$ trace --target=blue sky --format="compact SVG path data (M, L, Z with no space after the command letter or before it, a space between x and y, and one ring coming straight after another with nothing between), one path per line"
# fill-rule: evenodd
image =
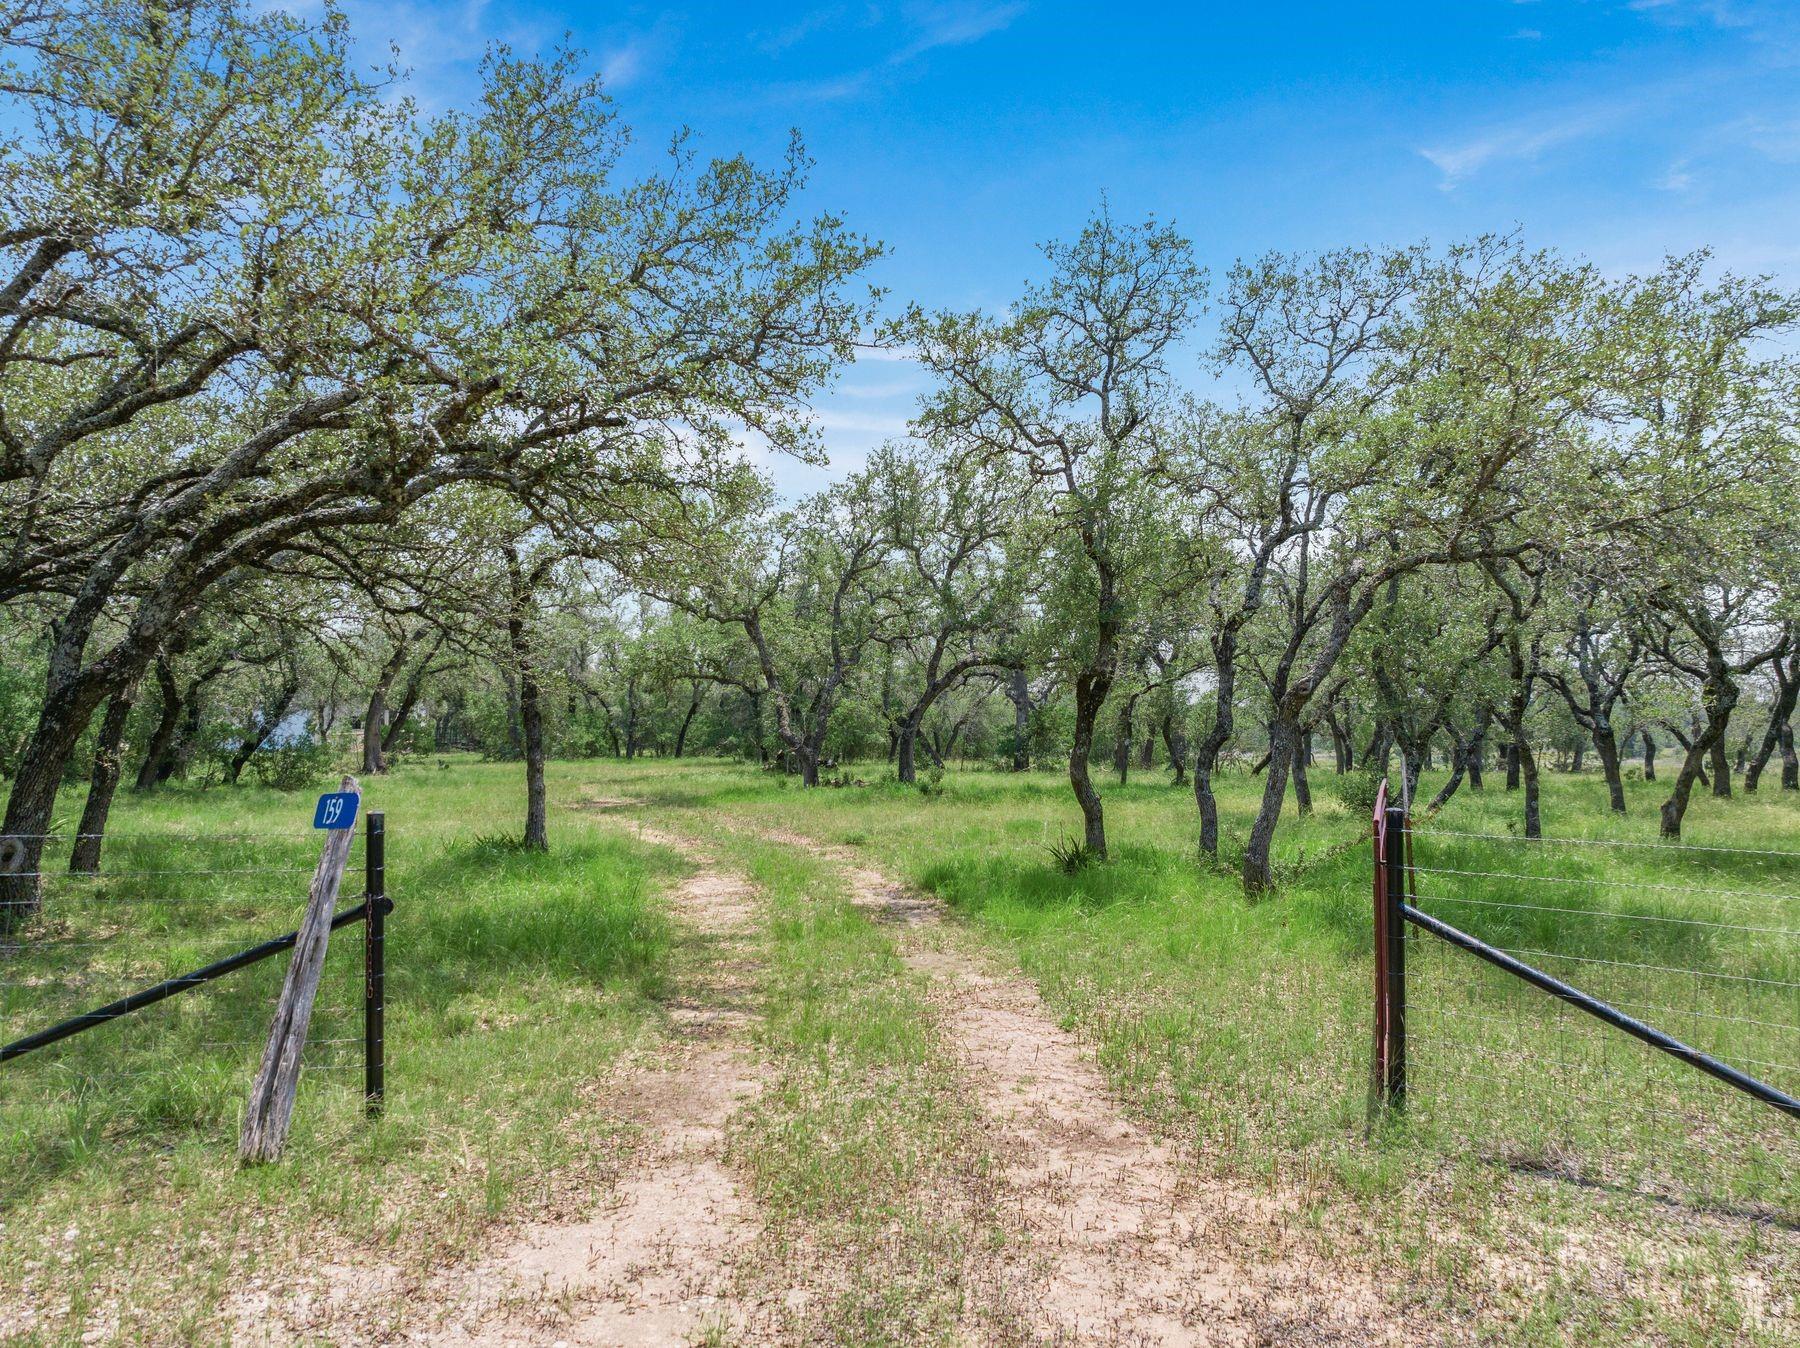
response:
M1507 227L1617 270L1653 265L1664 253L1711 245L1725 264L1800 281L1800 0L1424 0L1093 5L1034 0L883 0L879 3L618 5L352 0L353 27L372 53L391 40L427 104L460 101L489 40L535 51L568 37L603 74L646 154L687 125L706 149L774 157L797 127L817 162L809 197L890 246L876 278L901 303L1000 308L1037 269L1036 242L1073 232L1105 193L1117 214L1174 219L1217 274L1239 255L1364 243L1440 242ZM862 361L819 406L838 472L902 426L922 381L905 361ZM777 481L790 492L821 480L814 471L782 464Z

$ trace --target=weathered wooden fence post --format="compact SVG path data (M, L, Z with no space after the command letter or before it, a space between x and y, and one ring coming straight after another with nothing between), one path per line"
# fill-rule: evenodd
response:
M1368 1117L1372 1123L1386 1111L1403 1109L1406 1089L1405 1045L1405 920L1403 909L1407 893L1407 870L1410 864L1410 824L1404 809L1390 806L1385 778L1378 788L1373 814L1374 1035Z
M326 844L311 883L307 908L301 923L259 1070L254 1080L240 1136L239 1159L246 1163L278 1161L287 1139L310 1020L323 967L340 884L354 836L355 809L341 825L329 820ZM354 796L359 792L355 777L344 776L340 792Z

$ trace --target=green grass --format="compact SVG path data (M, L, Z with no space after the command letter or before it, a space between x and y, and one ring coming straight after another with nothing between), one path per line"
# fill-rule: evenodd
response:
M932 797L861 772L873 786L805 792L740 768L647 766L608 769L609 787L665 807L704 806L856 847L884 868L942 896L980 933L1011 952L1065 1022L1091 1042L1119 1094L1147 1121L1185 1140L1209 1168L1279 1185L1302 1196L1303 1212L1338 1255L1387 1267L1386 1278L1437 1311L1497 1320L1509 1341L1781 1341L1787 1332L1758 1318L1800 1290L1793 1245L1800 1214L1800 1155L1792 1124L1452 950L1413 944L1413 1095L1408 1116L1369 1135L1366 1124L1370 983L1370 881L1365 818L1335 801L1327 774L1315 775L1316 814L1284 821L1275 856L1283 879L1276 897L1248 904L1230 871L1196 865L1193 798L1160 777L1105 791L1113 861L1068 876L1049 851L1079 826L1065 783L1053 776L958 772ZM1434 826L1499 839L1420 838L1420 866L1548 876L1577 885L1421 875L1422 894L1562 907L1552 914L1429 899L1425 907L1496 943L1557 953L1539 962L1724 1057L1796 1064L1793 937L1599 917L1607 911L1790 930L1800 859L1638 849L1537 847L1512 840L1519 800L1492 783L1484 794L1461 793ZM1599 779L1546 776L1544 810L1548 834L1654 843L1658 784L1631 783L1628 818L1610 818ZM1800 801L1768 790L1753 798L1696 798L1685 841L1726 847L1800 850ZM1226 838L1246 831L1259 784L1238 775L1221 786ZM1588 964L1589 958L1695 968L1770 980L1755 985ZM1749 899L1644 889L1644 885L1756 890ZM1756 1068L1792 1091L1793 1072Z
M751 878L762 892L768 919L758 1044L772 1067L772 1080L732 1131L731 1160L746 1173L768 1223L752 1273L774 1300L801 1288L805 1297L790 1300L786 1329L795 1340L870 1345L955 1343L958 1326L993 1306L979 1266L997 1236L991 1169L975 1114L938 1040L922 981L903 966L886 934L852 907L838 869L799 850L718 828L696 812L676 816L683 827L709 839L723 863Z
M1055 1013L1092 1046L1123 1103L1219 1177L1283 1189L1328 1257L1369 1267L1428 1324L1457 1319L1483 1338L1512 1343L1787 1342L1800 1295L1800 1154L1792 1126L1435 943L1412 947L1412 1094L1407 1115L1368 1129L1370 883L1364 820L1315 773L1316 814L1282 821L1274 896L1247 903L1230 868L1196 863L1193 797L1156 773L1105 791L1113 860L1069 876L1049 853L1080 821L1059 775L953 771L932 797L859 768L869 787L813 790L735 763L553 764L553 853L532 857L493 841L522 808L517 765L412 766L370 788L390 819L391 1114L373 1128L360 1120L355 1045L326 1046L303 1092L290 1159L278 1169L243 1173L231 1162L236 1120L281 963L87 1036L22 1071L0 1070L0 1259L7 1303L45 1307L35 1337L60 1342L90 1324L118 1324L118 1338L216 1338L215 1299L249 1267L274 1274L303 1247L425 1263L465 1249L494 1218L590 1196L627 1144L585 1090L628 1050L659 1042L658 1001L680 970L657 896L672 861L570 806L587 796L631 796L641 816L696 834L758 883L767 915L758 1042L772 1072L765 1094L733 1124L732 1155L770 1221L757 1297L806 1287L793 1327L841 1342L917 1342L950 1338L979 1300L983 1249L1002 1238L979 1129L938 1039L928 989L900 963L884 933L848 905L835 869L753 833L777 825L846 846L950 903L969 931L1035 979ZM1800 800L1775 790L1725 801L1697 795L1684 840L1740 854L1553 845L1574 838L1653 843L1660 785L1630 782L1628 818L1609 817L1598 778L1545 775L1546 847L1516 842L1517 794L1463 791L1416 845L1425 907L1568 978L1795 1090L1795 922L1800 863L1740 849L1800 850ZM124 904L50 902L48 935L95 936L108 980L204 959L207 943L291 926L305 874L107 880ZM307 801L249 789L126 799L107 861L118 872L182 862L311 865ZM355 1033L358 933L349 928L321 996L320 1039ZM40 982L4 994L8 1038L66 1004L45 988L62 958L49 949L16 967ZM1246 832L1260 783L1234 774L1220 786L1227 846ZM175 840L188 835L262 835L256 844ZM1671 979L1647 965L1735 975ZM107 1319L108 1299L130 1304L138 1321Z
M235 1165L236 1129L286 960L273 960L0 1068L0 1267L6 1302L37 1308L25 1341L72 1342L96 1325L129 1342L221 1339L219 1292L257 1271L279 1281L303 1249L340 1247L420 1267L467 1248L494 1217L555 1202L563 1171L604 1164L620 1142L583 1093L625 1050L656 1039L671 934L655 893L671 861L571 811L556 815L557 851L535 856L494 840L516 788L517 767L460 762L450 771L413 766L368 786L365 806L387 810L388 827L388 1113L375 1125L361 1117L361 927L338 932L321 987L289 1152L280 1166L246 1172ZM53 882L34 935L75 943L7 962L3 1031L7 1038L294 926L321 837L309 830L311 799L251 790L175 791L121 801L105 860L111 880ZM169 867L219 871L280 866L281 872L170 876L132 874ZM49 986L81 963L96 976L74 987ZM361 893L360 876L346 876L345 897Z

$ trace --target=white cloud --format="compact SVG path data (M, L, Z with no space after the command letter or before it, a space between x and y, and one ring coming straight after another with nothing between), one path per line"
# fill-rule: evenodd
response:
M907 5L896 19L872 7L852 15L840 6L815 11L788 28L760 41L763 51L777 56L819 30L855 21L862 28L878 29L883 41L893 44L885 57L837 76L769 84L765 90L775 101L828 102L859 96L892 73L935 50L971 44L1006 28L1028 8L1023 0L936 0Z
M1695 183L1694 175L1689 171L1686 160L1678 160L1668 166L1666 170L1654 183L1659 190L1678 193L1687 192Z
M889 59L895 64L903 63L936 48L969 44L1009 26L1027 7L1021 0L1010 0L1006 3L938 3L913 5L908 8L907 17L916 31L913 38Z
M629 86L642 74L645 67L648 46L642 39L635 39L606 53L601 60L600 73L603 88L611 93Z
M867 413L836 408L827 404L814 407L814 424L821 430L828 433L841 433L880 438L905 435L908 417L900 414Z
M1446 191L1495 162L1510 160L1534 160L1545 151L1588 136L1606 123L1584 118L1533 126L1502 126L1452 146L1420 146L1418 152L1445 178L1441 185Z
M1442 173L1441 188L1450 190L1488 166L1500 162L1532 162L1550 150L1591 137L1622 123L1639 105L1636 99L1619 103L1564 110L1493 127L1459 143L1420 147L1418 153Z
M1767 158L1779 163L1800 163L1800 118L1772 120L1760 115L1743 120L1736 128L1744 143Z
M841 5L828 5L812 11L781 28L757 38L757 45L770 55L776 55L800 44L815 34L835 26L845 18L845 7Z
M872 70L861 70L838 76L815 80L777 82L766 86L766 92L778 102L833 102L859 95L869 87L873 80L876 72Z

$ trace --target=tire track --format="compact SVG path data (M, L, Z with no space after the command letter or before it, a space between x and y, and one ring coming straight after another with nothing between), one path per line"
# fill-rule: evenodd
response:
M668 1345L715 1337L735 1342L750 1332L750 1310L734 1299L735 1270L763 1229L754 1205L724 1160L728 1123L762 1091L765 1074L751 1047L760 925L754 888L745 880L718 868L709 854L687 839L636 825L635 836L681 852L699 867L669 895L675 917L713 950L670 1009L678 1047L672 1062L631 1074L614 1093L612 1108L645 1132L619 1182L598 1212L584 1222L528 1225L508 1248L434 1290L437 1297L467 1301L469 1288L478 1289L479 1310L460 1315L461 1326L422 1335L431 1342L498 1348L525 1343ZM595 801L591 809L625 802Z
M1008 1301L1030 1307L1028 1331L1041 1342L1126 1345L1361 1344L1402 1342L1369 1283L1323 1261L1290 1232L1292 1210L1275 1197L1202 1179L1175 1152L1122 1114L1088 1051L1055 1021L1031 981L1003 969L945 920L941 902L904 888L843 850L785 830L764 830L762 836L824 856L845 871L855 904L890 929L905 963L928 978L942 1030L993 1128L1016 1227L1027 1239L1027 1250L1008 1267L1020 1284Z

